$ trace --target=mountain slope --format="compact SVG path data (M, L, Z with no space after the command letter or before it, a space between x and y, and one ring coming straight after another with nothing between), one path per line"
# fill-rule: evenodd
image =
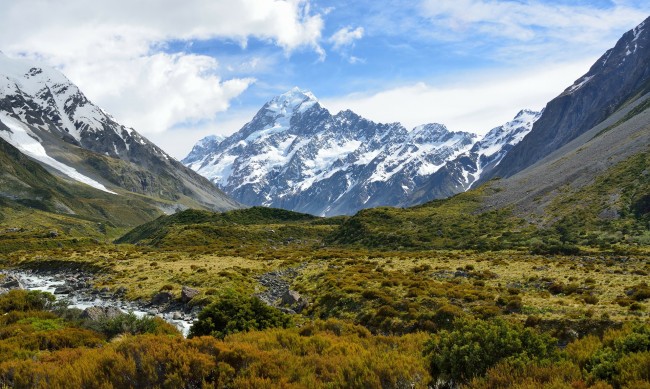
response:
M108 234L112 228L133 226L152 219L161 213L156 204L146 199L128 195L117 195L99 190L71 179L67 180L53 175L38 163L7 142L0 138L0 224L13 228L21 228L33 230L46 230L59 227L69 234L72 229L82 236L96 236Z
M511 150L500 165L490 173L484 176L484 180L494 177L508 177L540 160L598 124L636 98L650 92L650 17L638 26L624 34L614 47L608 51L591 67L589 71L561 94L547 104L543 114L535 124L530 134Z
M464 132L451 132L442 124L427 124L408 130L398 123L380 124L367 120L348 110L332 116L311 93L296 88L271 100L241 130L224 140L209 138L200 141L182 162L214 182L227 193L242 203L276 207L324 216L354 213L360 209L383 205L400 205L418 188L429 181L451 161L455 161L461 156L468 155L474 165L481 159L478 168L474 166L471 174L467 171L454 172L455 181L450 178L440 193L421 195L417 201L455 194L468 188L485 167L497 164L508 149L522 137L528 121L536 119L535 113L526 110L509 125L491 133L482 146L475 144L476 135Z
M491 171L499 165L508 152L530 132L534 123L539 119L541 113L528 110L521 110L512 121L491 130L480 140L475 143L470 150L449 161L439 170L424 180L411 195L396 204L403 206L417 205L435 199L445 198L469 189L475 185L482 177L489 175Z
M215 210L234 209L239 205L230 199L208 181L176 161L135 131L118 124L112 117L90 102L77 87L58 71L25 60L11 59L0 53L0 121L4 124L0 129L0 137L45 166L52 173L66 179L72 179L109 193L123 194L129 192L148 196L159 203L161 210L168 211L178 208L197 207Z

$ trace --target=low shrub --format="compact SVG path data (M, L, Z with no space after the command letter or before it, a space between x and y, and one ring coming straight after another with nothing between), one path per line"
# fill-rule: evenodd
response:
M239 295L231 292L226 294L213 303L205 307L192 327L189 336L192 337L206 335L210 335L219 338L224 338L226 335L242 331L257 330L276 327L288 327L290 320L289 316L285 314L273 307L268 306L257 297L248 297Z

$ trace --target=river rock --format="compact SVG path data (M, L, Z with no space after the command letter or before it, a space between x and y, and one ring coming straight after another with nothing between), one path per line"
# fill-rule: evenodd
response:
M60 285L59 287L58 285L54 291L54 294L69 294L73 292L74 291L73 288L68 285Z
M0 288L7 289L5 290L18 289L22 289L23 287L19 279L16 277L12 275L6 275L6 277L1 281L0 282Z
M108 307L92 306L84 310L81 317L94 321L109 319L111 319L123 314L123 311L117 308L113 307Z
M169 304L173 299L173 295L169 292L165 291L161 291L154 295L151 301L151 304L156 305L162 305Z
M200 293L200 291L196 289L186 286L182 286L181 296L181 300L183 303L187 303Z

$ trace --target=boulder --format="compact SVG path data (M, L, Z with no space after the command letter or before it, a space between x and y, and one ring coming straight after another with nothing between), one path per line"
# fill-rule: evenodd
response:
M186 286L182 286L181 296L181 300L183 303L187 303L200 293L200 291L196 289Z
M109 319L111 319L123 314L125 313L117 308L113 307L109 307L91 306L93 307L86 308L81 315L82 318L88 319L94 321Z
M54 294L69 294L73 292L74 291L73 288L68 285L59 285L61 286L57 286L54 291Z
M163 305L168 304L173 300L173 296L172 293L165 291L161 291L154 295L151 301L152 306L153 305Z
M300 313L303 309L307 307L308 301L304 298L297 292L292 290L287 290L283 295L281 299L281 305L286 307L287 306L290 308L289 311L296 313Z
M299 302L302 298L298 292L291 290L287 290L281 298L281 304L291 306Z
M0 286L1 288L9 290L14 289L22 289L23 287L19 279L16 277L12 275L8 275L1 281L0 282Z

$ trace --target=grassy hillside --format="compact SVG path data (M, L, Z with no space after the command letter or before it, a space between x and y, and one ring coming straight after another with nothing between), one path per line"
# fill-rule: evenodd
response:
M186 210L170 216L164 216L136 228L117 240L116 243L143 244L163 248L192 248L200 251L211 250L215 248L230 249L246 246L252 249L264 249L264 247L280 247L288 245L292 247L306 247L318 244L339 224L342 218L325 219L306 214L277 209L261 207L254 207L246 209L237 210L221 213L193 210Z

